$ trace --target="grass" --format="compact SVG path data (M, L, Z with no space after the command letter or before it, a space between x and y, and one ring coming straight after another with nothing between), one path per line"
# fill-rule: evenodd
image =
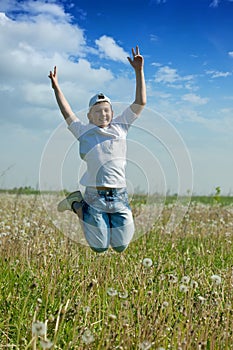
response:
M3 193L0 197L0 211L1 215L0 238L0 349L97 349L157 349L198 350L205 349L216 350L233 349L233 252L232 248L233 228L232 220L233 210L232 201L228 199L227 204L214 202L212 198L205 204L197 199L192 201L188 211L179 226L171 233L166 233L166 223L172 211L172 204L166 204L155 226L149 232L130 244L129 248L121 255L110 250L104 254L95 254L90 248L77 244L65 236L53 225L42 204L38 195L9 194ZM132 204L140 211L139 198ZM153 264L144 266L145 258Z

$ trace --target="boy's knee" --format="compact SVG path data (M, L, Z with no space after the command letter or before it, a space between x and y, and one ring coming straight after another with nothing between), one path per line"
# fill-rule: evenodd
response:
M124 251L128 246L129 245L121 245L123 246L112 247L116 252L120 253Z
M92 250L97 253L102 253L108 250L108 247L104 248L91 247Z

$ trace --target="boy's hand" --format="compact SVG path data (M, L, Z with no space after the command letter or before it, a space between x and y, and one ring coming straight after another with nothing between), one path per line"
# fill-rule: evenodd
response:
M53 73L51 70L48 76L51 80L52 88L54 89L57 85L58 87L58 83L57 70L56 66L55 65Z
M127 57L127 58L131 65L135 70L141 70L143 67L144 61L143 56L140 55L139 48L140 47L136 46L136 54L134 48L132 48L132 51L133 59L129 58L131 57Z

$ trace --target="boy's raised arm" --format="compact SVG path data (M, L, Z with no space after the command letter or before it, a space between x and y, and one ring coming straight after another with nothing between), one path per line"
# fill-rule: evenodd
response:
M136 46L136 53L133 47L132 51L133 59L132 59L128 56L128 60L133 68L134 68L136 77L136 86L135 101L131 104L131 108L134 113L136 114L140 114L146 104L146 87L144 73L144 59L142 55L140 55L139 48L140 47Z
M55 96L59 107L62 114L68 125L72 123L72 121L77 120L77 118L74 114L71 108L62 91L58 82L57 69L55 65L53 73L51 70L48 76L51 80L52 87L54 90Z

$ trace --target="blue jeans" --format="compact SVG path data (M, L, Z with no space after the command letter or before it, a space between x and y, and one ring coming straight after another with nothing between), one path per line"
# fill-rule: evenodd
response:
M134 234L134 225L132 213L128 201L128 196L126 188L119 188L99 190L91 187L87 187L84 194L83 215L83 225L85 238L92 249L97 252L103 252L111 246L116 252L121 252L127 248Z

